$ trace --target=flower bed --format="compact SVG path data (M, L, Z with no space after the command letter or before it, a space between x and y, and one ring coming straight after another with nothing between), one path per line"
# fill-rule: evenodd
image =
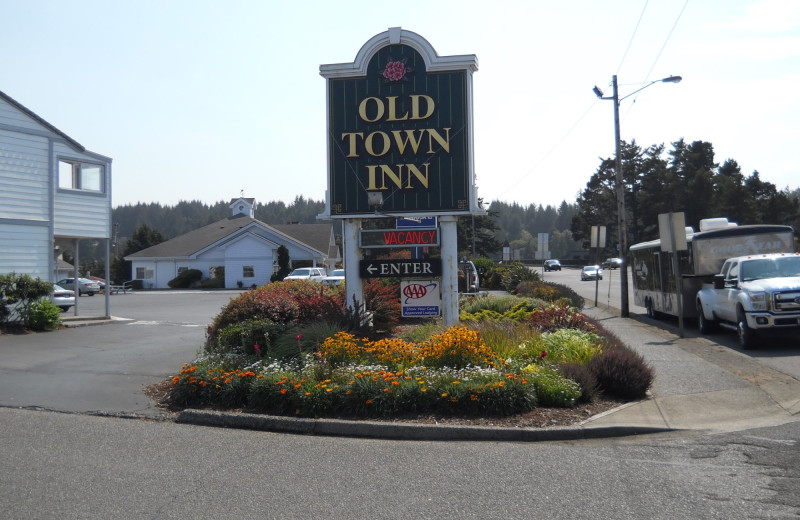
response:
M482 311L472 299L470 312L462 315L463 326L438 331L435 325L413 339L392 336L373 338L337 329L334 323L311 332L300 323L270 325L259 341L271 343L270 349L252 341L248 334L222 334L221 320L215 320L214 340L207 344L207 354L188 364L173 378L169 401L173 408L193 407L240 408L255 412L308 417L397 417L415 415L463 417L509 416L523 414L539 407L572 407L579 403L593 400L596 396L634 398L643 396L652 382L652 372L640 357L575 310L562 305L545 304L539 300L513 298L505 305L486 297ZM235 302L237 319L253 319L242 302ZM239 344L220 344L219 338L234 337ZM320 316L312 310L304 309L306 316ZM316 298L328 308L328 298ZM278 349L282 343L298 348ZM292 307L289 301L279 309Z

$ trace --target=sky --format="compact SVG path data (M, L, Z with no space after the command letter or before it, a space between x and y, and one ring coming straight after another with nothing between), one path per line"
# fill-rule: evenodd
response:
M325 79L319 75L319 65L351 62L367 40L393 26L412 31L427 39L440 56L476 54L479 67L474 76L474 157L478 195L486 201L555 206L574 202L604 158L614 157L613 101L598 99L591 89L596 86L610 97L612 75L619 77L621 139L645 147L679 140L711 142L718 164L734 158L746 176L757 170L762 179L781 189L800 186L800 2L793 0L577 0L559 2L534 0L405 0L401 2L350 1L164 0L115 1L2 0L0 12L0 89L91 151L112 158L112 205L197 200L210 204L244 195L260 202L293 202L297 196L323 201L327 187ZM637 89L672 74L682 76L682 83L656 83L633 95Z

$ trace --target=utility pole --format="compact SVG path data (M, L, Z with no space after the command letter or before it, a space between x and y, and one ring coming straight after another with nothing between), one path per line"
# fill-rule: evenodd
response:
M622 264L620 267L620 299L621 316L625 318L629 317L628 276L627 239L627 218L625 206L625 197L624 180L622 170L620 126L619 115L619 101L617 75L612 76L613 88L613 94L616 156L615 165L616 174L615 178L617 203L617 215L619 239L619 255L622 260Z

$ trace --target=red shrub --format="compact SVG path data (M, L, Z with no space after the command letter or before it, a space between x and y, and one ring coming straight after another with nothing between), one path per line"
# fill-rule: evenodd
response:
M209 336L214 337L218 331L231 324L254 318L268 319L276 323L303 323L324 319L342 319L342 295L340 290L317 283L308 281L292 281L271 283L241 294L229 302L215 319L209 331Z
M528 323L541 332L553 332L559 329L568 328L572 328L590 332L596 332L595 327L590 324L584 315L572 309L567 305L562 305L554 304L533 311L528 318Z

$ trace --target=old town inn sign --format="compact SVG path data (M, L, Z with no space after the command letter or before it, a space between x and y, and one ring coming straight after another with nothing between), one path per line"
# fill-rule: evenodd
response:
M368 218L377 214L440 215L484 214L477 200L473 171L472 74L477 68L477 58L473 55L440 57L426 40L415 33L392 27L387 32L376 35L361 48L352 64L321 65L319 73L327 79L328 155L328 188L326 217L335 218L359 217Z

